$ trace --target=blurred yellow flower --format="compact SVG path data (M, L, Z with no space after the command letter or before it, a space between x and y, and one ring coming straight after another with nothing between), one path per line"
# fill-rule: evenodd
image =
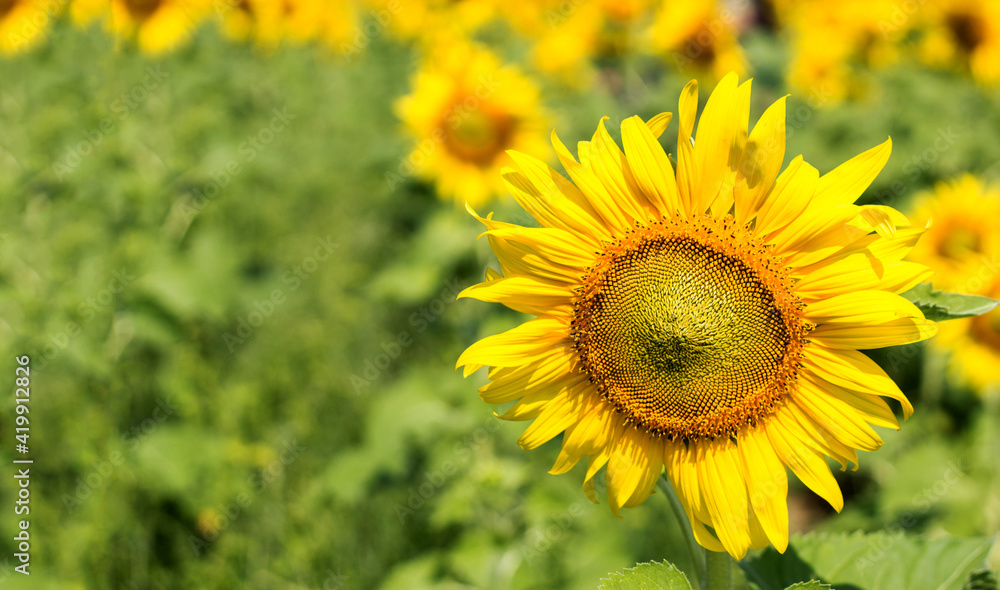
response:
M0 0L0 54L12 54L24 51L38 44L45 36L53 18L63 11L65 0Z
M451 0L366 0L371 9L370 16L396 38L408 41L415 40L425 44L434 44L439 37L457 38L470 36L480 27L490 22L496 14L498 0L465 0L458 2Z
M511 193L542 227L528 228L480 217L501 269L459 295L504 305L536 317L511 330L482 339L466 349L457 362L467 376L486 366L490 382L479 390L484 402L510 405L503 419L532 422L517 442L531 450L561 435L561 450L550 473L565 473L586 458L585 492L596 503L593 479L604 466L609 504L614 513L644 502L665 470L688 515L696 540L708 549L742 558L748 550L772 544L782 552L788 544L787 469L839 511L844 499L826 460L858 464L857 450L875 451L883 442L870 425L899 428L885 397L900 401L905 417L914 409L891 379L860 350L921 341L937 330L912 303L897 295L930 276L925 266L900 260L923 233L892 208L854 204L889 159L891 141L870 149L824 175L797 157L779 174L785 155L785 99L778 99L749 130L750 86L728 73L709 97L694 135L699 85L689 82L680 97L676 168L657 140L672 117L667 113L646 121L634 116L621 123L622 150L601 122L591 140L579 142L577 160L553 132L552 143L572 182L532 156L511 152L515 167L503 171Z
M387 20L396 16L387 10L371 11L364 18L371 17L369 22L360 23L358 2L354 0L334 0L327 3L326 8L322 16L322 23L318 36L320 41L335 52L348 54L353 52L355 43L360 43L360 38L364 38L365 47L371 42L372 32L379 36ZM364 46L357 49L363 50Z
M650 7L653 3L648 0L576 2L561 0L530 1L526 0L513 0L502 3L503 16L513 29L533 43L531 58L534 65L543 72L557 75L561 81L573 86L583 86L589 84L593 74L592 61L604 57L624 55L639 49L640 28L650 17Z
M315 40L321 41L338 51L348 43L357 26L356 2L352 0L215 0L216 12L221 18L223 30L228 37L240 40L251 39L262 47L273 48L283 43L299 44Z
M274 18L277 14L271 13L266 9L276 6L276 3L263 0L224 0L215 2L214 8L216 16L220 19L221 27L225 35L231 39L241 41L247 40L253 37L256 29L258 20L270 17Z
M666 2L658 12L651 31L653 50L662 56L679 71L685 74L718 80L730 70L743 74L747 68L745 57L737 39L738 31L737 25L744 16L731 10L715 0L697 0L688 2Z
M901 43L910 27L907 20L899 24L898 6L889 0L847 0L840 2L829 2L822 0L810 0L790 5L785 17L791 38L790 46L793 57L789 74L789 84L799 92L824 97L824 102L835 103L849 97L863 96L867 91L863 73L868 68L883 68L899 60Z
M190 40L194 31L201 23L211 9L211 0L75 0L71 9L74 19L82 24L98 18L110 19L105 22L118 38L135 39L140 49L145 53L156 55L172 50Z
M923 33L919 51L921 59L929 65L940 67L955 67L969 70L977 81L985 85L995 85L1000 82L1000 3L992 0L934 0L921 13L923 20Z
M598 52L603 19L599 8L594 4L587 4L579 7L570 14L529 23L525 31L528 37L534 41L531 56L533 64L543 72L556 75L565 83L575 86L587 85L592 77L592 67L590 61Z
M209 539L214 540L219 533L223 524L222 516L215 508L203 508L198 512L196 520L196 528L199 534L205 539Z
M945 291L967 293L1000 299L1000 184L988 185L974 176L966 175L953 181L938 184L933 191L920 197L916 205L914 221L931 223L923 239L912 252L911 258L928 266L935 271L934 287ZM937 351L950 353L952 369L978 390L1000 384L1000 308L982 316L939 323L940 335L932 344Z
M257 21L260 38L267 44L275 45L282 42L299 43L304 43L316 38L322 29L324 13L327 4L322 0L274 0L279 7L277 18L262 18Z
M546 124L540 109L538 88L527 78L512 66L502 67L497 57L486 49L461 41L439 45L432 49L412 81L412 93L397 101L395 107L407 130L417 141L412 153L404 160L395 176L401 178L413 173L433 180L440 196L479 205L505 192L499 171L507 161L506 150L513 149L535 154L544 152L544 135Z

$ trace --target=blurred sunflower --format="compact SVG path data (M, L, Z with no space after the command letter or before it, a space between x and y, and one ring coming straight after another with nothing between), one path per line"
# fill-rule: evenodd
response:
M110 17L108 24L115 34L123 38L134 38L142 52L155 55L169 51L190 40L192 33L205 17L212 6L209 0L75 0L71 9L75 20L84 23L100 18Z
M864 94L866 86L862 73L869 68L883 68L899 60L899 48L910 27L892 25L898 7L890 0L849 0L833 3L816 0L809 0L790 6L784 16L790 30L793 59L790 66L789 84L801 92L808 92L826 97L832 102L838 102L846 98Z
M917 202L914 221L927 221L930 226L921 242L912 252L911 258L932 268L935 273L935 287L946 291L969 293L1000 299L1000 186L988 185L970 174L950 182L938 184L931 193L924 195ZM948 321L941 324L940 337L933 342L935 349L950 354L952 369L979 391L1000 385L996 367L1000 365L1000 309L972 318Z
M710 77L714 80L718 80L729 71L746 72L746 61L737 39L737 23L742 16L722 9L717 0L698 0L690 2L668 2L663 4L657 15L651 31L652 44L655 51L663 56L680 71L686 74Z
M349 54L364 48L356 46L358 35L365 35L366 41L370 42L370 29L363 29L359 27L358 3L354 0L339 0L328 3L323 15L319 39L328 47L338 53L345 53ZM380 18L390 18L393 14L387 11L380 13L369 13L378 23ZM365 22L365 27L372 26Z
M465 0L458 2L451 0L366 0L376 20L398 39L409 41L415 40L425 45L434 44L440 36L461 37L470 36L479 28L491 21L497 10L497 0Z
M481 204L506 191L499 173L505 161L505 150L514 149L540 154L544 148L544 118L540 110L538 89L530 80L512 67L502 67L497 57L486 49L461 41L438 45L428 56L413 80L411 93L396 102L396 110L409 133L418 141L400 171L402 175L410 174L410 166L422 177L434 180L440 196L474 204Z
M1000 4L990 0L940 0L931 3L920 13L924 18L920 55L923 61L931 66L968 68L977 81L986 85L995 85L1000 82Z
M645 0L615 1L611 0L583 3L569 3L562 0L531 1L515 0L502 4L503 15L512 28L533 42L531 57L533 64L541 71L558 76L561 81L572 86L583 86L591 83L593 60L625 55L637 49L638 28L644 24L650 15L651 1Z
M785 100L772 104L748 135L750 84L729 73L708 99L692 146L698 98L697 82L690 82L680 96L677 173L657 140L671 116L665 113L645 123L636 116L622 122L623 154L601 122L591 141L578 144L579 162L553 133L553 145L573 183L533 157L511 152L516 168L502 173L516 199L543 227L531 229L480 217L502 269L461 294L538 316L516 328L474 343L457 360L466 376L487 365L491 382L480 389L481 398L494 405L516 401L502 418L534 421L518 441L523 448L532 450L562 433L562 447L551 473L564 473L588 457L584 489L595 502L593 477L605 465L609 504L614 513L645 501L665 466L701 545L740 558L750 549L771 544L783 552L788 540L786 467L839 511L844 500L825 458L858 465L856 449L876 450L882 441L870 425L898 428L897 419L881 396L897 399L908 417L913 407L880 367L858 351L919 341L934 335L935 325L898 294L930 276L924 265L900 261L923 232L890 207L853 205L888 160L889 140L822 176L799 156L779 175L785 149Z
M258 30L258 37L264 45L274 46L283 42L300 43L305 43L316 38L321 33L327 3L322 0L275 0L278 9L276 18L262 18L257 20Z
M228 38L239 41L243 41L253 38L258 21L268 18L276 18L278 12L267 9L277 7L276 2L269 2L265 0L229 0L216 6L216 15L220 20L222 31Z
M51 10L62 11L65 1L47 2L40 0L0 0L0 54L14 54L31 48L39 43L45 36L50 25L51 20L56 14L48 12Z
M273 48L283 43L304 43L317 39L325 41L332 47L336 48L346 42L356 23L354 3L348 0L325 2L318 0L226 0L227 4L221 9L217 6L217 12L222 19L222 27L227 36L241 40L252 39L259 45L266 48Z

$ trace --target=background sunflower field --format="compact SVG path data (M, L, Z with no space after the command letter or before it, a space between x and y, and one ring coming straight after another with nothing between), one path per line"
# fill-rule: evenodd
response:
M891 135L895 153L861 202L890 205L932 226L914 257L936 269L935 288L998 297L1000 286L1000 7L986 0L748 1L468 0L460 3L430 0L0 0L0 358L11 383L0 404L2 588L590 589L613 571L663 558L689 569L681 535L665 502L651 501L617 518L579 491L580 474L545 475L560 448L558 439L529 454L515 445L522 425L500 421L475 393L486 377L461 378L453 363L469 342L522 322L518 313L455 297L481 277L493 258L465 204L517 224L533 224L499 182L510 148L554 162L547 138L554 128L568 144L587 139L603 115L613 122L673 110L681 88L693 77L709 87L729 70L754 79L752 117L787 93L788 160L801 153L823 172ZM835 472L847 502L839 516L799 483L792 486L789 501L793 539L789 552L755 551L741 564L745 587L768 589L815 577L838 588L997 588L1000 520L1000 312L950 323L930 343L871 352L913 401L916 413L855 471ZM30 438L16 439L15 357L30 356ZM30 577L19 571L19 521L30 519ZM12 460L31 458L29 500L24 500ZM938 586L921 585L944 571L956 573Z

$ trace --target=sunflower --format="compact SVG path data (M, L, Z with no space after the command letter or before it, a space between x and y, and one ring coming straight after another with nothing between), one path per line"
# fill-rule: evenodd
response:
M888 160L891 141L868 150L823 176L797 156L779 176L785 149L785 98L772 105L748 134L750 84L729 73L709 97L692 143L698 99L698 83L691 81L680 96L677 171L657 141L671 115L622 121L623 153L601 122L591 141L580 143L576 160L553 132L552 143L572 182L533 157L511 151L514 166L502 172L510 192L542 227L527 228L480 217L503 272L488 271L486 280L460 294L538 316L509 331L484 338L466 349L457 362L467 376L488 365L490 381L479 393L490 404L514 403L501 417L511 420L534 420L517 442L530 450L562 434L562 447L550 473L565 473L587 457L584 491L595 501L594 477L603 466L612 512L644 502L664 468L689 516L695 537L706 548L742 557L748 549L772 545L783 552L788 540L786 467L839 511L844 500L825 458L858 465L857 449L872 451L883 442L871 426L898 428L897 417L881 397L897 399L908 418L913 408L891 379L859 350L909 343L932 337L936 325L898 294L930 276L926 266L901 260L922 233L893 208L853 205Z
M513 67L502 67L496 56L487 50L464 41L456 41L437 46L429 54L423 67L414 78L412 93L396 102L396 109L407 129L417 140L413 151L400 165L398 173L390 173L390 184L414 172L434 181L441 196L475 204L483 203L504 192L500 171L505 160L505 150L540 151L543 147L543 116L540 112L538 90L532 82Z
M75 0L71 9L75 20L84 24L98 18L110 16L109 26L117 36L127 38L134 38L144 53L156 55L169 51L190 40L191 35L213 6L209 0ZM218 0L223 4L229 0Z
M228 38L239 41L243 41L254 38L260 19L270 17L275 18L278 13L267 10L277 4L264 0L229 0L223 2L215 7L215 12L220 21L222 31ZM262 11L267 11L267 16L262 15Z
M327 3L321 22L319 38L327 47L338 53L350 54L362 48L358 47L358 37L362 36L365 41L370 42L373 29L379 35L381 28L372 29L371 21L364 23L364 29L359 22L358 14L359 6L355 0L340 0ZM386 10L369 13L380 27L385 18L394 18L395 14Z
M927 265L935 271L935 287L946 291L961 292L1000 298L1000 186L987 184L972 175L966 175L950 182L938 184L933 191L919 198L913 218L918 221L927 221L929 226L926 236L911 253L911 258ZM951 369L981 393L1000 384L996 369L1000 362L1000 309L980 316L942 323L940 336L934 340L934 350L950 355Z
M532 11L523 11L520 6L535 3L521 2L510 5L510 10L521 17L510 22L520 26L521 32L532 41L531 62L540 71L554 76L562 83L575 87L585 86L592 83L594 71L591 61L599 52L604 21L600 8L596 3L588 3L565 15L552 12L551 5L543 11L541 3ZM524 14L532 14L537 18L525 19Z
M345 42L348 35L354 30L355 22L353 4L345 0L326 2L319 0L219 0L224 4L216 5L216 12L222 19L222 29L228 37L240 40L252 39L261 47L274 48L283 43L305 43L317 38L325 40ZM327 38L327 31L333 33Z
M46 2L42 0L0 0L0 54L14 54L31 48L43 40L52 19L62 9L65 4L63 0Z
M923 34L919 51L921 59L929 65L941 67L956 67L968 69L976 80L985 85L995 85L1000 83L1000 6L990 0L942 0L931 4L921 13L924 17Z
M568 85L581 87L592 83L594 70L592 62L596 59L617 57L627 55L636 48L641 26L649 20L651 13L649 0L602 0L595 2L571 3L560 0L531 1L525 0L515 0L501 4L504 17L511 27L533 43L531 54L533 65L543 72L557 76L560 81Z
M271 11L274 16L265 16L257 20L260 41L265 45L273 46L284 42L297 43L306 43L316 38L321 32L327 4L322 0L272 0Z
M497 0L465 0L458 2L451 0L366 0L374 14L381 15L387 30L398 39L406 41L416 41L424 45L433 44L443 35L454 36L471 36L477 30L491 21L497 10Z
M716 0L699 0L691 2L665 2L657 15L651 30L652 44L655 50L681 72L705 75L717 80L730 71L746 71L746 60L737 41L738 32L736 26L741 15L725 10Z
M801 91L827 96L831 102L838 102L848 97L864 95L867 85L863 74L866 70L884 68L898 61L900 54L899 48L911 26L909 19L896 27L898 6L889 0L847 0L835 4L818 0L810 0L790 6L784 16L790 30L792 52L794 57L790 66L789 81L792 87Z

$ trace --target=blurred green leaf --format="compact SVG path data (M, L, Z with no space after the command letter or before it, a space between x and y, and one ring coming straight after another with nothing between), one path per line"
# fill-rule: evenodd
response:
M654 562L639 564L635 567L612 573L609 577L603 580L599 590L690 590L691 586L685 575L669 562Z
M961 588L972 572L983 567L992 542L989 538L953 538L929 539L885 531L871 533L839 534L809 534L792 538L784 556L770 547L757 555L739 562L749 581L761 590L779 590L804 579L818 579L837 588L856 588L868 590L945 590Z
M963 587L963 590L997 590L1000 586L1000 582L996 573L987 569L981 569L972 573Z
M788 590L826 590L833 588L829 585L820 582L812 579L811 581L798 583L792 585L785 589Z
M922 311L927 319L937 321L972 317L987 313L1000 305L1000 301L983 296L936 291L930 283L923 283L902 294Z

